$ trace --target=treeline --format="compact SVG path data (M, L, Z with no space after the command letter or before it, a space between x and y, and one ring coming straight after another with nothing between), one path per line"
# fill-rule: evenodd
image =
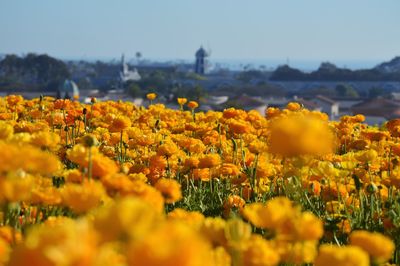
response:
M353 70L348 69L344 68L339 68L332 64L328 63L322 63L318 70L308 73L302 71L291 67L287 65L280 66L271 75L270 79L276 81L400 81L400 72L385 73L375 68L371 69Z
M0 90L4 91L19 90L29 91L42 90L48 91L57 89L63 81L71 76L66 65L63 61L53 58L45 54L38 55L33 53L30 53L23 57L20 57L16 55L6 55L0 62Z

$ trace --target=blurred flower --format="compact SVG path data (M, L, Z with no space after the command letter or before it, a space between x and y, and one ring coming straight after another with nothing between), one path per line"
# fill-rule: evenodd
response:
M148 93L146 96L147 99L151 101L154 100L157 96L157 94L155 93Z
M385 262L390 259L394 251L395 246L392 240L385 236L379 233L375 233L366 231L353 231L350 235L349 239L350 244L361 248L367 252L372 258L374 262L381 263Z
M155 187L158 191L160 191L164 198L166 203L174 203L182 199L181 186L176 180L173 179L169 179L164 178L160 179L156 182Z
M315 260L315 266L335 266L339 265L348 266L369 266L370 264L369 257L367 253L360 248L355 246L349 246L341 247L330 245L322 245L320 248L319 253Z

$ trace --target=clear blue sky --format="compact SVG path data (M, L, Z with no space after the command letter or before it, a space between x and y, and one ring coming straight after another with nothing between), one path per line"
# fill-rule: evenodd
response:
M226 59L260 59L327 60L335 61L340 60L386 60L400 54L400 0L274 0L114 0L0 0L0 54L36 52L66 58L108 58L119 57L123 51L128 57L133 57L136 51L141 51L145 58L192 59L195 51L202 43L206 48L211 48L213 58Z

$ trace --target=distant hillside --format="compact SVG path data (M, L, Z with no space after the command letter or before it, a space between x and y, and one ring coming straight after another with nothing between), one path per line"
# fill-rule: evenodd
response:
M292 68L287 65L280 66L273 72L270 79L274 81L400 81L400 57L397 57L389 62L381 64L374 68L370 69L352 70L344 68L339 68L334 64L327 62L323 62L317 70L310 73L306 73L294 68Z
M31 53L24 57L20 57L16 55L7 55L0 60L0 90L23 90L27 91L31 90L56 90L65 79L69 78L70 74L66 65L63 61L56 59L45 54L38 55Z
M382 63L373 68L383 73L396 73L400 74L400 56L393 58L391 61Z

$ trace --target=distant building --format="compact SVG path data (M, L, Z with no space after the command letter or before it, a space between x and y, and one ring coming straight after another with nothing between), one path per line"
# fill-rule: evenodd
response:
M246 111L255 110L259 112L260 114L264 115L265 111L268 106L262 99L256 97L252 97L245 94L243 94L229 99L231 103L234 103L240 106L238 107Z
M66 80L65 80L61 88L58 89L57 94L57 98L62 99L66 99L79 98L79 89L77 85L74 81L68 79Z
M369 124L377 124L380 122L400 117L400 103L389 99L379 98L373 98L375 99L370 99L355 105L353 105L351 109L354 115L359 114L363 114L366 118L366 122Z
M341 99L337 100L339 104L339 116L350 115L352 115L352 108L353 106L362 102L362 99Z
M327 97L321 95L317 95L316 97L311 100L316 103L321 107L321 111L327 113L332 120L333 120L339 116L339 103Z
M302 99L304 98L298 98L293 100L296 102L302 105L302 107L312 111L317 111L321 112L322 111L322 107L320 105L313 101ZM288 104L290 102L289 100Z
M138 81L142 78L141 77L135 67L133 70L129 70L129 66L128 65L125 61L125 58L123 54L121 58L121 62L120 79L122 84L126 83L128 81Z
M197 50L197 51L195 55L196 58L194 72L200 75L204 75L206 71L207 63L206 59L209 55L208 54L202 46Z

